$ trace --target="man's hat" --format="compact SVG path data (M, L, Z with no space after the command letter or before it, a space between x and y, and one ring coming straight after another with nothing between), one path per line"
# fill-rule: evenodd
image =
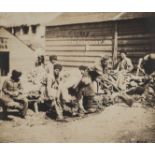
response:
M111 57L106 55L104 56L102 56L101 61L105 61L109 59Z
M57 60L57 56L55 55L51 55L50 57L49 55L49 60L52 61L53 60Z
M62 65L60 64L55 64L54 67L54 69L59 69L61 72L62 68Z
M88 69L88 67L83 65L81 65L80 67L79 65L79 70L84 70Z
M12 73L12 77L20 77L22 74L22 72L15 70L13 70Z

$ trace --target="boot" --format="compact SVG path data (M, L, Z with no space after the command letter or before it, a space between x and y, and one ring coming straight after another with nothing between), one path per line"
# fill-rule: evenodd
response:
M59 115L58 115L56 119L56 121L61 122L66 122L68 121L64 118L63 114Z

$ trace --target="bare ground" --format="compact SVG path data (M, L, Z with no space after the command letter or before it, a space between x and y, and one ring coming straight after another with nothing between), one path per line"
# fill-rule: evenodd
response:
M131 142L155 142L155 109L151 108L144 108L140 103L135 103L131 108L124 104L120 103L107 107L100 113L88 115L87 117L83 118L67 118L68 122L64 123L57 122L46 117L45 113L41 112L37 114L30 110L28 112L28 117L24 120L16 116L11 116L13 119L13 121L6 121L0 120L0 142L38 142L36 143L43 142L61 142L59 143L67 142L65 143L72 142Z

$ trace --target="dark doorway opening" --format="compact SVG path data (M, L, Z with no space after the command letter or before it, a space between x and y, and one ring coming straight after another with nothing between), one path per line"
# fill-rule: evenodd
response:
M6 76L8 74L9 70L9 52L0 52L0 75L2 76Z

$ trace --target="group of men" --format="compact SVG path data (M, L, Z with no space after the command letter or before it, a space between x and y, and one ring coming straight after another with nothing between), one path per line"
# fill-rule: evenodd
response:
M125 52L120 53L120 61L114 69L110 58L105 56L99 61L90 67L81 65L79 68L81 75L78 80L74 82L70 80L69 75L61 75L63 69L62 65L58 63L56 55L49 56L49 61L50 62L46 63L44 55L38 56L35 69L29 74L28 78L28 82L36 86L32 93L24 93L22 85L20 78L23 74L19 71L15 70L12 71L12 75L7 79L3 83L1 95L0 99L0 103L3 110L4 119L8 119L8 108L18 109L21 117L24 119L27 113L28 107L32 99L37 99L44 104L48 103L47 113L56 113L56 120L60 121L64 121L64 111L68 108L72 116L83 116L87 113L93 113L98 111L102 109L99 102L96 98L96 95L100 93L108 94L108 92L113 91L118 91L125 92L127 87L126 83L124 82L127 78L128 74L134 70L134 66L132 63L131 59L127 57ZM152 75L155 70L155 54L150 54L141 59L140 59L138 64L136 76L141 72L145 74ZM66 85L66 81L71 84ZM37 91L38 97L36 94Z

